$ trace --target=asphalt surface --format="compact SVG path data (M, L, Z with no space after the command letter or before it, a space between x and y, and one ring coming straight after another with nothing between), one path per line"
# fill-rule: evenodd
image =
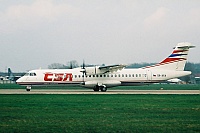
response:
M29 92L24 89L0 89L0 94L200 94L200 90L107 90L107 92L95 92L92 90L61 90L43 89L33 89Z

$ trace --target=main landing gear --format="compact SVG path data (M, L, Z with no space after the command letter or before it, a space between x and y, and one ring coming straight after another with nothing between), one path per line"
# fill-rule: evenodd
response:
M107 90L106 86L105 85L101 86L96 85L96 87L95 85L93 90L96 92L98 92L100 89L102 92L106 92Z

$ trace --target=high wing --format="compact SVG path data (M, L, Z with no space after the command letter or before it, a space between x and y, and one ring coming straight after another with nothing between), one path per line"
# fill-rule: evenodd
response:
M126 65L120 64L118 65L113 65L105 66L101 66L99 67L100 71L104 71L105 73L110 72L115 72L119 70L121 70L126 67Z
M87 75L90 75L103 74L111 72L111 73L114 72L119 71L117 70L121 70L127 65L118 64L120 65L116 65L102 66L88 67L86 67L82 70L80 71L83 72Z

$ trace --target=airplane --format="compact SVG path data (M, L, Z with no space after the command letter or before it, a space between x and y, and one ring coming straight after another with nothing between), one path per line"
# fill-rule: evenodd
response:
M10 68L8 68L8 78L10 81L14 81L14 76Z
M106 92L107 88L119 86L126 86L147 85L162 82L167 80L184 76L191 74L191 71L183 71L187 60L188 53L190 48L195 48L192 44L187 42L183 42L177 44L177 45L169 56L158 64L153 65L135 69L125 69L126 65L120 64L117 65L101 66L85 67L84 62L82 67L70 69L42 69L32 70L27 73L16 81L17 84L27 86L25 90L30 91L32 86L37 86L44 85L42 86L55 85L71 85L75 86L78 85L84 87L93 89L95 91L99 91Z
M1 80L4 80L15 81L21 77L22 76L14 76L13 71L12 73L11 68L8 68L8 71L7 76L3 77L1 77Z

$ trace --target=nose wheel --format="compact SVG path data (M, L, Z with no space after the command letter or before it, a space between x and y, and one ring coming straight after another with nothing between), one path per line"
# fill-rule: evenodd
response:
M26 89L26 91L30 91L31 90L31 86L27 86Z

